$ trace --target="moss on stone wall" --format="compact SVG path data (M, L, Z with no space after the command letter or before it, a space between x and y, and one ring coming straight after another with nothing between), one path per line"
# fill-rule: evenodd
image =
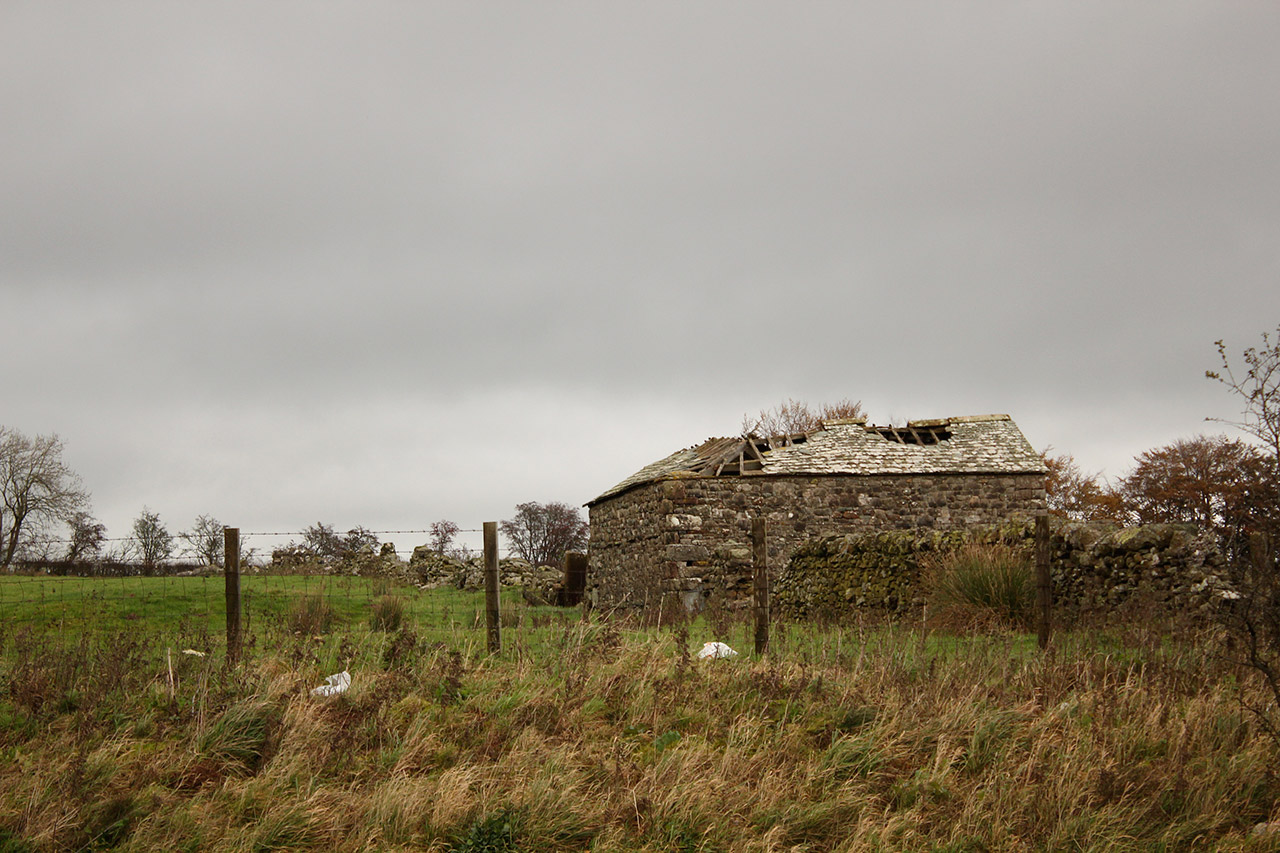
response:
M774 602L780 613L794 616L831 615L859 608L872 608L899 614L918 608L922 601L920 584L921 564L927 555L951 550L970 542L1001 542L1029 546L1030 526L988 527L939 531L894 531L826 537L809 542L797 549L774 585Z
M1029 517L1044 508L1043 475L1042 474L836 475L714 477L696 474L669 478L633 489L591 506L590 584L601 603L643 602L673 592L719 596L735 602L749 599L751 586L751 524L755 518L767 519L769 560L775 571L788 561L795 549L817 537L899 530L916 532L942 531Z
M1120 528L1112 526L1054 522L1051 533L1051 571L1055 608L1060 614L1072 616L1111 611L1138 601L1168 613L1183 614L1215 607L1230 586L1222 557L1211 534L1189 525L1167 524ZM1034 527L1030 523L936 531L897 531L822 537L800 545L773 583L773 603L779 615L796 617L845 614L867 608L898 615L917 610L923 603L921 568L931 554L953 550L965 544L1005 544L1026 549L1030 558L1034 545Z

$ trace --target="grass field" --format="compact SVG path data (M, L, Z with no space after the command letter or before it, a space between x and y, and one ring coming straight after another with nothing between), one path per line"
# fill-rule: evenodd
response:
M211 651L226 633L225 586L222 576L93 578L34 576L0 576L0 612L10 633L24 627L43 635L76 641L87 631L94 634L138 630L159 643L196 645ZM261 634L284 622L300 599L318 599L331 609L339 627L354 630L370 620L373 602L386 594L401 601L405 618L435 639L456 640L459 636L483 629L484 605L482 592L441 589L427 593L383 580L351 576L327 576L246 574L241 577L243 631ZM503 590L503 605L512 620L517 613L520 624L513 622L511 627L522 627L525 622L569 619L557 608L532 608L524 604L517 589Z
M207 613L201 578L183 579L186 606L173 607L145 583L114 603L107 587L62 590L39 603L23 598L21 624L8 623L0 640L0 850L152 850L723 851L1084 851L1279 850L1280 836L1250 836L1255 824L1280 819L1277 748L1244 707L1262 697L1247 675L1222 661L1211 636L1170 638L1134 625L1059 635L1046 655L1023 633L947 636L902 625L776 624L769 656L752 656L747 620L725 613L659 627L507 602L503 653L488 656L475 593L399 591L406 604L398 630L372 630L370 612L387 588L359 581L320 592L296 578L258 589L263 617L251 617L254 641L239 666L225 667L217 641L222 615ZM288 629L291 608L317 594L343 600L337 620L320 633ZM183 618L204 607L207 655L182 654ZM308 691L341 667L353 674L349 692L322 700ZM709 639L725 640L745 653L733 660L699 661L692 655ZM104 614L70 627L76 609Z

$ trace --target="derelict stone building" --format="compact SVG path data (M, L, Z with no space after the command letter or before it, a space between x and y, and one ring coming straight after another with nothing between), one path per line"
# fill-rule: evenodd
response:
M719 438L679 451L640 470L589 502L591 587L600 603L641 602L671 592L681 593L688 605L715 591L735 600L751 594L751 518L767 518L770 565L781 568L799 543L816 536L914 528L940 529L1021 521L1045 508L1045 465L1007 414L911 421L904 427L872 426L863 419L830 420L812 432L787 436Z

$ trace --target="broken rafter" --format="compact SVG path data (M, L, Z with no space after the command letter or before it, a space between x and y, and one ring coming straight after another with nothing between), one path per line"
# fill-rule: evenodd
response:
M883 426L867 428L877 433L886 440L908 445L927 446L936 445L950 438L950 432L943 427L925 426L914 424L909 424L905 427Z
M723 445L713 448L714 452L708 454L706 464L700 468L700 473L721 476L727 472L731 475L744 473L750 465L752 470L758 470L764 466L765 459L755 440L748 438L734 443L727 448Z

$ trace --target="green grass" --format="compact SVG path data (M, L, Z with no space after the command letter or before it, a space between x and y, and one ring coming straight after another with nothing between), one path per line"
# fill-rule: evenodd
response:
M225 585L222 577L150 577L100 578L0 576L0 609L9 633L24 628L75 640L85 633L139 632L174 642L205 638L215 646L225 634ZM484 629L484 593L444 588L428 592L361 577L244 574L241 578L242 624L246 632L268 633L273 626L288 622L300 602L319 601L333 612L336 624L326 630L350 630L372 619L380 600L392 593L402 606L401 620L430 641L454 641ZM535 626L577 619L577 611L525 605L517 589L504 589L502 599L507 631L525 634Z

